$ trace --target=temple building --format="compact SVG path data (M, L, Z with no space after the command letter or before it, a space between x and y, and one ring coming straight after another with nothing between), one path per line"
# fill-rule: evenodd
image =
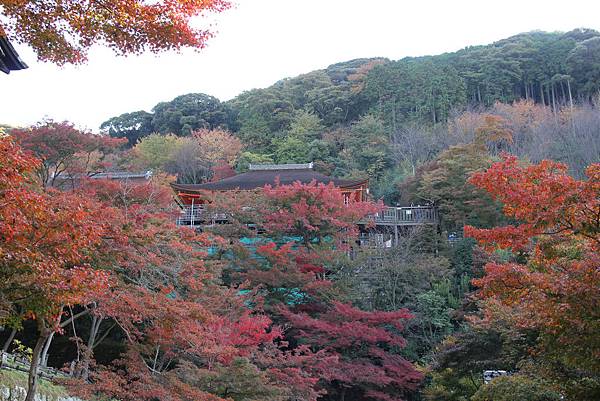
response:
M146 184L153 177L153 172L149 170L142 172L119 171L109 172L94 172L74 174L65 172L52 176L49 181L50 185L58 189L72 189L80 187L86 180L103 180L116 181L133 186Z
M249 171L214 182L199 184L170 184L176 193L176 199L182 207L202 204L202 193L208 191L253 190L269 185L274 186L278 183L282 185L288 185L298 182L305 184L312 182L327 184L331 183L341 189L346 199L352 199L357 201L366 200L368 195L368 180L347 180L330 177L314 171L312 162L305 164L267 164L263 165L249 164Z
M307 164L283 164L249 165L249 171L217 181L198 184L183 184L175 183L171 184L175 194L175 199L181 208L181 213L177 220L178 225L193 227L199 229L207 225L221 223L227 223L227 215L215 213L209 214L205 211L206 192L244 190L256 190L262 188L266 185L288 185L298 182L305 184L313 182L328 184L332 183L341 190L346 200L362 201L367 200L369 195L368 180L349 180L330 177L315 171L311 162ZM360 245L381 248L388 248L398 244L399 235L410 227L428 225L437 226L438 222L437 210L431 205L420 206L404 207L385 207L381 212L369 217L365 220L357 222L361 231Z

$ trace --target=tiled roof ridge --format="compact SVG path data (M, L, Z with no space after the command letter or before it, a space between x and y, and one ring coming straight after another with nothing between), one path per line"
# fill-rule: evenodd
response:
M313 170L313 162L309 163L305 163L301 164L298 163L294 164L249 164L249 171L259 171L282 170Z
M79 174L61 173L52 177L58 179L64 179L66 180L76 178L105 179L116 179L139 178L144 178L148 179L152 177L153 173L151 170L148 170L144 172L114 171L114 172L81 173Z

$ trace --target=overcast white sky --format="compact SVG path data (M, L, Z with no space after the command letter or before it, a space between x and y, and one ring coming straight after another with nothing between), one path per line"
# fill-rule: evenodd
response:
M31 68L6 75L0 73L0 123L15 125L28 125L47 117L57 120L70 120L82 127L96 131L100 123L113 116L142 109L149 111L157 103L185 93L202 92L227 100L245 90L268 86L280 79L294 76L335 63L356 58L381 56L393 59L455 51L469 45L486 44L519 33L533 30L566 31L579 27L600 29L600 2L596 0L505 0L501 1L465 0L235 0L235 8L216 16L218 34L203 51L120 57L103 48L94 48L86 65L60 68L50 64L38 63L30 50L21 46L16 48Z

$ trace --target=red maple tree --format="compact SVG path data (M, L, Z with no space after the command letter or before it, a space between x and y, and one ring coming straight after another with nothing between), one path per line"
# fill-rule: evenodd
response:
M121 138L115 138L87 133L77 129L69 122L59 122L47 121L31 127L22 129L12 129L9 134L17 140L20 146L42 162L36 166L36 172L43 186L54 186L68 182L70 187L82 176L91 175L104 170L107 165L103 163L105 156L127 142Z
M325 360L323 364L315 367L322 373L320 384L330 396L337 395L340 401L345 399L347 391L351 389L354 394L360 394L365 399L388 401L403 399L407 392L416 389L422 379L422 375L406 360L395 352L405 346L405 341L399 334L403 328L403 321L412 317L405 309L392 312L366 312L338 302L334 302L319 314L295 313L282 309L282 313L290 323L293 331L297 333L297 341L336 357L335 361Z
M359 201L345 198L343 192L332 183L326 184L314 182L306 184L296 182L290 185L265 186L264 194L269 212L265 214L264 225L267 232L277 235L298 236L306 248L323 245L324 241L329 241L333 245L340 247L350 239L356 236L358 232L358 222L367 216L380 210L382 205L367 201Z
M177 50L185 47L204 48L206 40L213 36L210 30L199 28L192 23L193 18L211 12L221 12L229 7L230 3L225 0L164 0L147 2L142 0L115 0L108 2L84 2L77 0L54 2L0 0L3 17L0 34L14 37L17 41L28 44L34 49L41 60L60 64L85 62L90 47L97 43L103 43L119 54L133 54L148 50L155 52L173 49Z
M37 386L37 369L41 352L46 342L60 327L61 316L65 313L65 308L89 302L94 296L110 287L110 275L92 266L92 255L101 245L103 236L109 231L105 218L111 211L102 211L97 204L76 193L43 192L32 183L29 175L41 162L26 155L10 137L1 137L0 142L0 255L2 263L2 278L1 291L6 315L3 320L17 327L24 318L35 319L40 333L33 351L26 401L32 400Z
M244 358L249 359L249 369L258 369L258 387L265 387L276 393L284 391L281 374L276 374L279 368L253 365L255 360L262 358L261 347L273 347L273 341L281 337L281 330L271 325L271 320L259 310L251 310L237 291L220 285L218 264L212 264L205 251L209 244L224 243L221 239L176 226L169 210L170 200L167 187L158 182L132 186L125 182L93 180L85 188L87 193L108 208L114 208L119 212L111 223L114 237L107 244L111 250L98 255L96 262L113 272L115 284L109 293L95 300L93 314L107 321L114 321L126 339L127 352L109 366L94 366L89 354L77 367L80 379L70 383L71 389L84 397L99 393L125 400L153 400L157 398L173 400L221 400L219 390L210 384L216 379L236 381L221 372L235 371L238 362ZM297 385L302 393L311 379L298 374L284 383ZM276 351L281 364L299 356Z
M405 320L412 316L405 310L390 312L366 312L335 300L343 298L343 291L328 278L334 262L345 256L346 248L353 240L358 231L357 223L381 207L373 202L346 202L342 192L332 184L326 185L314 182L307 184L297 182L292 185L278 185L265 188L258 216L267 237L280 242L269 242L256 247L257 258L251 258L234 263L245 288L259 295L264 309L274 321L286 328L285 338L294 349L311 351L313 363L308 372L316 380L317 388L331 397L345 398L347 394L359 395L365 399L384 400L398 400L409 391L415 389L422 377L409 362L397 354L406 343L400 334Z
M503 161L496 163L486 171L473 175L471 182L489 193L504 204L504 214L517 220L517 224L487 230L465 227L465 234L475 238L490 251L506 249L518 256L514 261L503 263L488 263L485 268L485 277L474 281L484 302L485 319L489 322L499 321L510 322L518 329L528 329L539 333L535 355L576 370L579 376L588 374L597 375L600 370L600 345L597 340L600 320L600 272L597 268L600 264L600 164L590 165L587 170L588 180L577 180L567 174L567 166L551 161L543 161L536 165L521 165L514 156L505 156Z

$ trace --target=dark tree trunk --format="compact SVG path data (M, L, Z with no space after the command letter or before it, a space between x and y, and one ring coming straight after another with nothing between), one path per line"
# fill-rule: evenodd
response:
M13 328L11 331L11 332L2 349L2 352L6 353L8 350L17 332L17 330Z
M571 111L573 110L573 101L571 87L570 82L571 81L567 80L567 86L568 90L569 100Z
M89 371L91 359L93 355L93 349L97 344L98 336L101 324L103 319L95 315L91 315L91 326L87 344L87 348L84 353L82 360L79 365L78 369L77 376L86 380L88 379L89 375ZM102 341L103 337L99 339Z
M431 104L432 121L434 125L437 123L437 119L435 105L435 94L433 88L432 89L430 95L431 95L431 99L430 106Z
M562 102L559 104L565 104L566 102L566 95L564 87L564 82L562 81L560 81L560 85L562 97Z
M553 113L557 113L556 101L555 96L555 86L553 82L551 85L551 93L552 103Z
M392 113L393 131L391 132L396 132L397 128L396 117L396 99L397 98L393 97L392 108Z
M90 332L87 345L89 349L93 349L95 344L96 338L98 334L101 322L101 319L96 316L97 315L92 315L92 323L91 325Z
M540 82L539 86L540 90L541 103L545 106L546 105L544 97L544 91L542 83Z
M27 394L24 401L34 401L37 390L38 384L38 368L40 361L40 357L42 353L44 346L53 332L45 326L44 323L40 323L40 335L33 350L31 364L29 372L28 381L28 385Z

